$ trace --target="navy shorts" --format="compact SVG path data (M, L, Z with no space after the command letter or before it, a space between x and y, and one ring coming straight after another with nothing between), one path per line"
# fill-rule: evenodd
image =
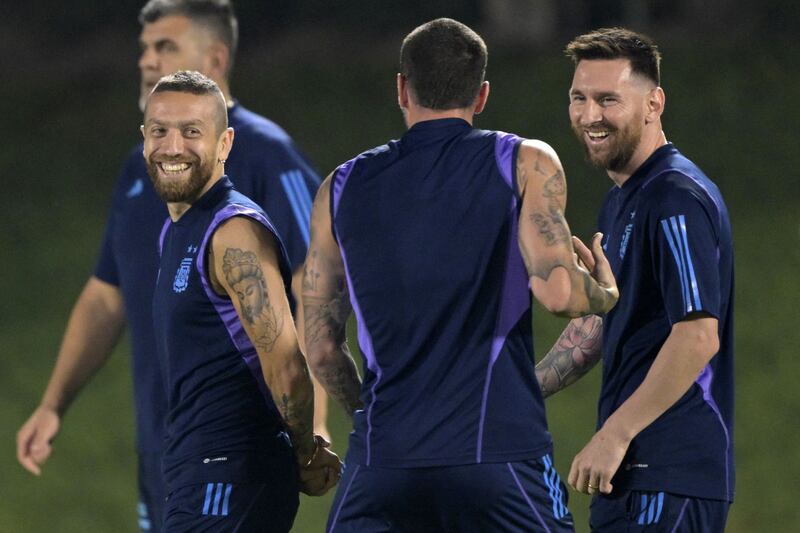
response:
M166 492L161 469L161 454L138 454L138 478L139 500L137 507L138 517L138 524L140 531L150 533L160 533Z
M726 501L694 498L662 492L642 491L621 491L608 495L594 496L590 510L590 526L592 531L600 533L636 532L659 533L719 533L724 532L730 503Z
M567 490L553 467L551 457L545 456L538 460L425 468L386 468L355 465L346 468L340 481L328 520L328 533L427 532L482 532L493 531L516 532L574 532L572 517L567 508Z
M247 533L251 532L268 533L287 533L292 527L299 505L298 487L296 482L244 483L206 483L182 487L170 493L166 503L163 533L195 533L204 532L223 533L228 532Z

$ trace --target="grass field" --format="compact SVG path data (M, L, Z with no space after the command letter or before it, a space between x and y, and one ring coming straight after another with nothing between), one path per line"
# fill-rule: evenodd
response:
M33 76L8 89L10 101L18 102L6 117L22 127L0 149L5 194L0 211L0 248L4 257L0 287L0 473L0 533L79 532L132 532L136 530L135 464L127 344L122 345L69 411L52 457L39 480L27 474L15 461L14 433L38 402L49 374L69 310L92 267L117 166L136 138L135 81L130 71L112 70L98 80L67 70L45 83ZM769 55L678 48L665 50L664 79L668 99L665 126L669 138L719 183L731 210L736 246L736 310L737 396L735 442L737 454L737 499L731 511L728 532L794 532L799 522L800 426L797 422L800 335L797 328L800 260L800 177L797 170L796 131L800 110L787 92L799 82L797 73L787 68L798 49L790 45ZM284 125L324 172L362 150L403 132L393 97L393 51L365 62L333 66L325 57L302 64L256 56L244 58L237 67L236 93L245 104ZM611 182L585 165L566 125L566 92L571 71L555 49L527 56L498 53L490 62L491 102L479 125L546 139L560 152L568 176L570 200L568 216L577 235L589 235L600 198ZM593 433L599 372L546 402L559 470L565 477L571 460ZM321 532L332 495L318 499L303 498L295 532ZM538 310L535 320L537 355L547 349L565 323ZM341 411L332 407L331 422L335 450L344 452L349 427ZM588 498L572 493L570 503L579 531L586 531Z

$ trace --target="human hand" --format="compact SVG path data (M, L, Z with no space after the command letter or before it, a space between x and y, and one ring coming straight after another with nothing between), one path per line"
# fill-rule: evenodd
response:
M604 426L592 438L589 442L575 457L571 466L568 478L568 482L571 487L579 492L591 495L597 492L608 494L614 489L610 481L619 468L627 450L630 442L620 437Z
M337 484L341 476L341 462L336 454L329 449L330 443L320 435L315 435L316 451L308 464L300 467L300 491L310 496L320 496L324 494L332 487Z
M576 236L572 236L573 246L579 261L579 265L582 264L597 283L607 294L605 309L598 312L603 313L609 311L616 303L619 297L619 292L613 272L603 249L602 244L603 233L598 232L594 234L591 245L591 250Z
M20 464L28 471L37 476L41 475L41 466L48 458L52 451L51 442L59 431L60 425L60 416L51 408L39 406L17 432L17 458Z

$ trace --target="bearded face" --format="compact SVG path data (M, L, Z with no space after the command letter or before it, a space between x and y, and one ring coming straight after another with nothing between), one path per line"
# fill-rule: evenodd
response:
M212 176L215 161L203 161L199 155L189 152L175 158L171 158L156 154L151 154L146 161L147 171L157 193L162 200L169 203L192 203L201 195L202 191Z

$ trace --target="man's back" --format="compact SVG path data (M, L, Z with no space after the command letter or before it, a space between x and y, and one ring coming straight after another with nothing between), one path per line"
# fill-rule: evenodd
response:
M333 228L344 260L351 300L359 325L359 342L367 366L362 392L363 409L355 414L348 461L366 465L415 467L512 461L540 457L551 450L541 398L533 370L530 295L527 276L516 238L520 204L514 184L513 165L520 139L512 135L474 129L462 119L443 119L417 123L399 141L374 149L343 165L333 176L331 197Z

